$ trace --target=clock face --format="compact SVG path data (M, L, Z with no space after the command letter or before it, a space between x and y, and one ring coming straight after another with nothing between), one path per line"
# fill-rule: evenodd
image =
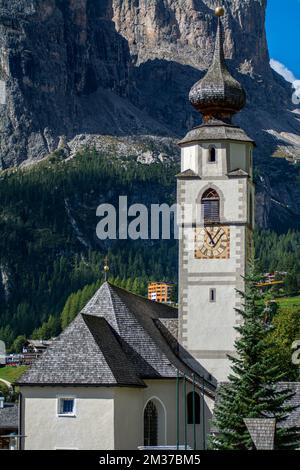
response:
M204 226L206 227L197 228L195 234L195 258L200 259L228 259L230 255L230 227L214 226Z

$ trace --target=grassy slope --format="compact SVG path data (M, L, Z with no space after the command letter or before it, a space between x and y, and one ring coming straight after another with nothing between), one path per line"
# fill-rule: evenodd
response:
M26 366L20 366L16 367L8 366L10 367L5 366L7 367L0 368L0 379L3 379L8 381L9 382L13 383L25 372L28 367Z
M277 303L281 306L284 307L288 307L295 306L300 307L300 296L297 296L293 297L287 297L276 299Z

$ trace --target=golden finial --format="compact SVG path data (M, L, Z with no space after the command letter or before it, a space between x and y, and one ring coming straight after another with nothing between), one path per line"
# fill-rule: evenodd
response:
M110 269L108 262L108 256L106 256L104 262L104 267L103 267L105 275L105 281L107 281L107 275Z
M224 8L219 6L219 7L216 8L215 11L216 16L220 17L224 16L225 12Z

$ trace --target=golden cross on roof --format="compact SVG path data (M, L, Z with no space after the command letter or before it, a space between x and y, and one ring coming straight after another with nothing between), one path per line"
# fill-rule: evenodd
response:
M105 281L107 281L107 276L110 269L109 266L108 256L106 256L104 260L104 264L103 268L105 277Z

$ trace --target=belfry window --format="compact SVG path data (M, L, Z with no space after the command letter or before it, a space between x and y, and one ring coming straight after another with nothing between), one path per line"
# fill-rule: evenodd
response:
M203 219L204 217L204 223L208 224L211 223L216 223L220 221L220 199L218 193L213 189L208 189L203 195L201 200Z
M196 392L189 392L186 399L187 413L187 424L200 424L200 397L198 393Z
M216 149L213 147L212 146L209 150L209 163L216 163Z

